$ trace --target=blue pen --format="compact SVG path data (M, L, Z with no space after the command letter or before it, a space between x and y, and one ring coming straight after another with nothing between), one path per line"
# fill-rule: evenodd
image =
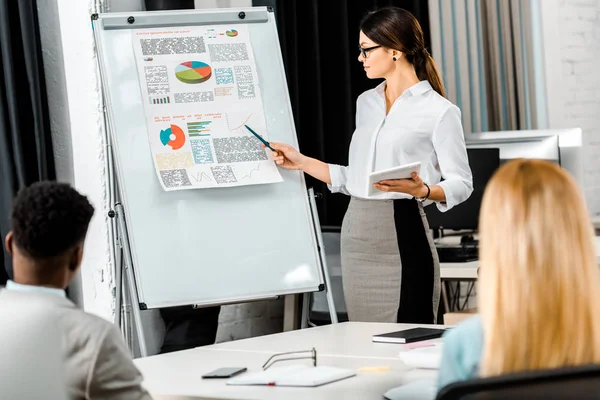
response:
M276 150L271 147L269 143L265 140L257 133L248 126L246 125L244 125L245 127L266 146L271 150L274 152L276 152Z

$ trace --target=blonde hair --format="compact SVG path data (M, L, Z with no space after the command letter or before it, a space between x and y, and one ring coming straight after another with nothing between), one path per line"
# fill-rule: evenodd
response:
M501 167L488 184L482 202L480 224L480 254L479 307L485 334L480 376L491 376L514 372L600 362L600 275L595 252L594 233L581 191L571 176L554 163L538 160L514 160Z

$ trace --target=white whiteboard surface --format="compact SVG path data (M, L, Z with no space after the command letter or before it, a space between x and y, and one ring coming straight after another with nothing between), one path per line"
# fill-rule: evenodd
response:
M93 23L97 40L99 57L103 78L111 138L122 202L124 206L139 299L148 308L195 304L221 304L251 300L287 294L316 291L324 283L304 176L296 171L282 171L284 182L265 185L165 192L157 180L147 136L144 111L131 38L131 29L216 24L248 23L252 40L269 138L298 146L273 12L258 7L245 9L130 13L114 13L102 15ZM242 22L238 16L239 11L245 11L245 18ZM126 21L131 15L136 22L130 25Z

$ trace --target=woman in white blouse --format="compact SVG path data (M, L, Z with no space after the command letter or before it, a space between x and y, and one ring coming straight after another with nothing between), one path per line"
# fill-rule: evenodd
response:
M425 48L422 30L416 18L407 10L391 7L368 13L361 23L359 61L363 64L367 78L385 78L383 83L359 96L357 101L356 128L351 141L348 166L331 165L303 155L285 143L270 143L276 151L273 156L276 163L283 168L300 170L328 184L331 192L342 192L352 197L342 225L341 251L344 292L349 318L354 321L433 323L436 319L440 290L439 262L425 215L423 206L433 202L443 212L466 200L472 192L472 177L468 162L459 109L445 98L443 84L434 62ZM419 161L422 175L413 174L412 179L382 181L374 185L379 193L368 196L368 177L371 172Z

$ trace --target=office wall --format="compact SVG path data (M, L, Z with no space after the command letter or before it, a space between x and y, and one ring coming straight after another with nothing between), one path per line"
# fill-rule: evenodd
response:
M600 0L538 0L542 4L541 11L543 19L548 97L548 110L550 128L579 127L583 129L583 143L585 172L584 181L587 201L592 212L597 220L600 216L600 152L600 65Z

